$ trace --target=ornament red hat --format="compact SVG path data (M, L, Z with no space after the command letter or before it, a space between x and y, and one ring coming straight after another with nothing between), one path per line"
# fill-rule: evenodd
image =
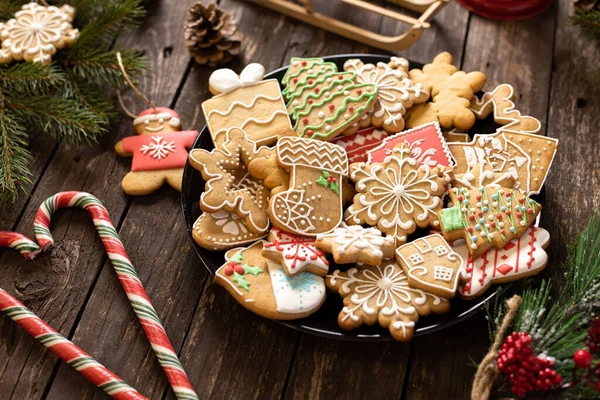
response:
M165 113L170 115L170 117L179 118L179 114L175 111L169 108L163 107L158 107L154 108L150 108L141 112L138 116L138 118L141 117L153 114L156 114Z

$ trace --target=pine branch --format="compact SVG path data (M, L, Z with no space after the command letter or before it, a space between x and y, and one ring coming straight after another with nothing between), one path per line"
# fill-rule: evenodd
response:
M8 198L14 201L17 195L17 187L24 189L30 182L31 173L29 170L29 164L32 160L32 156L27 149L28 139L24 123L14 116L8 113L6 109L0 108L0 199L4 199Z
M569 21L576 26L581 27L583 31L587 34L591 36L596 37L600 36L600 11L593 10L583 13L578 13L569 17Z
M20 93L28 95L41 95L49 93L50 90L58 88L60 84L64 81L64 74L62 70L55 65L44 65L37 63L19 63L9 66L4 66L0 67L0 91L7 93Z
M83 58L69 61L69 65L73 70L73 74L78 78L97 85L109 85L114 88L122 88L124 85L124 80L117 62L116 53L120 51L121 53L123 64L128 74L134 79L141 75L148 68L148 64L139 51L133 50L111 50L107 52L92 54Z

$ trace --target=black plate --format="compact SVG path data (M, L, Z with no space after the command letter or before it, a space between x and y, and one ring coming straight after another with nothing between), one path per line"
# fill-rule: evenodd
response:
M306 318L292 321L277 321L284 325L300 331L316 335L347 340L378 341L393 340L388 331L378 326L369 327L365 326L352 331L346 331L340 328L337 323L337 317L342 307L342 300L336 293L328 293L328 297L323 305L317 312ZM213 274L221 267L224 261L224 252L207 250L198 246L192 238L192 229L195 221L201 213L198 202L205 183L199 171L192 168L188 161L184 172L182 190L182 208L187 228L194 248L204 266ZM485 303L495 297L497 292L492 289L476 300L468 301L457 298L452 300L450 312L443 315L433 315L420 318L415 332L416 336L423 335L449 327L473 315L483 309ZM389 62L389 56L377 55L353 54L323 57L326 61L335 62L339 70L343 70L343 65L346 60L353 58L360 58L366 63ZM192 148L214 149L211 137L205 125ZM496 131L496 125L491 121L478 122L473 131L481 133L490 133ZM281 80L287 70L286 66L266 74L264 78L274 78ZM422 68L422 64L410 61L411 68Z

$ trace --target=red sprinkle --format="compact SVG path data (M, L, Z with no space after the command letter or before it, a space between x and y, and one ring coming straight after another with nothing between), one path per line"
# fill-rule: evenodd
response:
M522 199L519 199L519 203L522 203L520 204L524 203L525 199L524 198L520 198Z
M521 212L517 212L516 215L518 218L521 218L523 214Z
M505 230L503 229L501 229L500 232L502 235L505 235Z
M468 227L467 230L470 234L471 233L473 232L473 228L472 227Z
M310 78L307 82L309 85L313 83L313 80L311 79Z
M476 214L480 217L482 217L483 216L483 212L480 211Z
M477 200L481 200L481 195L477 195L476 198Z
M501 213L497 214L496 218L497 217L500 221L502 219L502 215Z
M317 87L315 87L314 90L315 93L319 93L319 90L321 90Z
M308 104L312 104L313 102L312 98L311 100L310 98L308 101Z
M298 81L297 77L296 79L295 77L293 80L293 83L297 83Z
M475 218L475 216L473 215L469 215L469 220L474 220Z
M307 64L307 62L306 61L302 61L301 64L302 66L306 66Z
M309 122L308 118L305 118L301 121L305 124L307 124Z
M496 224L493 220L491 223L490 221L490 226L493 227L497 226L496 225Z
M357 89L357 94L360 95L362 94L362 90L361 89Z
M533 214L533 210L531 209L527 209L527 213L529 214Z
M458 201L463 201L464 197L463 199L463 196L459 196L457 197Z
M329 107L330 110L334 110L335 108L336 107L332 104L330 104Z
M306 136L311 136L315 133L314 132L313 130L309 130L306 132Z
M342 75L338 75L338 79L341 80L343 79L343 76Z
M351 106L347 109L351 112L354 112L354 107Z

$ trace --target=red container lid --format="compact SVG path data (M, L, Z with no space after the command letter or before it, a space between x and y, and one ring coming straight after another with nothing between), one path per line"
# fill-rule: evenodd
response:
M490 19L509 20L526 19L534 16L540 13L550 6L552 0L456 0L463 6L472 12Z

